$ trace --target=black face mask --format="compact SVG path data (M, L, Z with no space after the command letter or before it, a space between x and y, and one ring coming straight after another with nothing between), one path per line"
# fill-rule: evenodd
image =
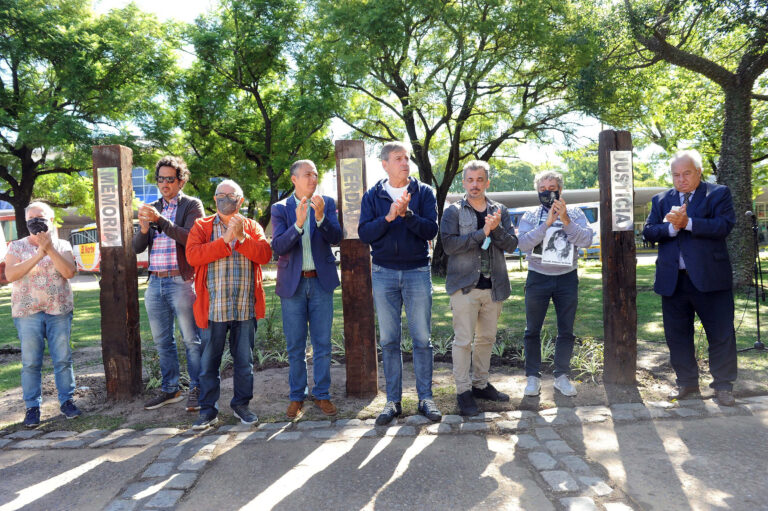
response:
M546 191L542 192L539 192L539 199L541 203L545 208L549 208L553 205L554 201L559 199L560 195L559 196L559 191Z
M30 234L35 235L41 232L47 232L49 229L47 221L43 218L39 217L35 217L28 220L27 225Z

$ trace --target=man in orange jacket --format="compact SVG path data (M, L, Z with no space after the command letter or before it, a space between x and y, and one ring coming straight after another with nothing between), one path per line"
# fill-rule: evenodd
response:
M234 395L230 404L235 416L244 424L255 424L259 418L247 407L253 396L253 348L257 320L265 316L265 296L262 285L261 265L271 260L271 250L260 224L237 213L244 202L242 188L232 180L224 180L218 185L214 197L218 213L214 215L198 219L190 231L186 247L187 260L195 269L195 282L196 300L193 308L196 324L201 330L202 350L200 384L201 388L199 417L192 427L198 431L217 423L217 403L220 393L219 367L228 333L234 368Z

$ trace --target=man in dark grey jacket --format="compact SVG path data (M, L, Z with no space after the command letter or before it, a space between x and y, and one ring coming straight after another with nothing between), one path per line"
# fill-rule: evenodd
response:
M200 361L202 352L199 331L194 321L193 306L196 297L193 283L194 269L186 260L185 250L188 234L196 219L203 217L203 206L199 199L184 195L181 191L191 175L182 158L166 156L157 161L155 174L158 188L162 196L159 200L151 204L143 204L138 211L140 230L133 238L133 247L137 254L149 249L149 265L150 279L145 295L145 304L154 342L159 355L162 384L160 393L145 403L145 409L151 410L184 399L179 386L180 369L174 334L174 317L177 322L185 345L189 382L187 411L199 410L199 385Z
M464 166L462 183L466 191L464 198L445 209L440 226L444 248L448 258L446 281L446 291L449 295L453 315L454 339L452 351L454 376L457 392L458 406L462 415L476 415L479 411L475 398L497 401L509 401L509 396L497 390L488 382L490 359L503 302L511 294L504 253L516 250L517 238L507 209L502 205L487 198L486 191L489 185L489 165L483 161L471 161Z

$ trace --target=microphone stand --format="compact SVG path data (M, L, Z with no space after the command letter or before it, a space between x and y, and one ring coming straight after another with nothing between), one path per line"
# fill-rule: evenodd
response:
M760 311L759 307L760 295L758 291L758 284L762 294L762 298L765 302L765 292L763 287L761 261L759 255L759 229L756 216L751 212L747 212L747 216L751 216L753 236L755 251L754 274L755 298L757 329L757 339L752 349L759 350L765 350L765 344L761 341L760 322Z

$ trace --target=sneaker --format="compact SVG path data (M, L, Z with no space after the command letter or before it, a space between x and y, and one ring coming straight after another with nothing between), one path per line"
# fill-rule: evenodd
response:
M335 416L337 413L337 408L330 400L324 399L315 399L314 404L321 410L324 415L329 416Z
M440 411L437 407L435 403L432 399L424 399L419 402L418 409L419 413L420 413L429 419L434 422L438 422L442 420L442 415Z
M467 416L473 416L479 414L479 409L475 400L473 394L472 390L468 390L460 394L457 394L457 401L459 409L460 415Z
M199 399L200 391L200 387L193 387L188 391L188 395L187 399L186 408L187 411L199 411L200 409Z
M375 424L380 426L389 424L394 418L400 416L402 413L401 402L396 402L388 401L382 411L376 419Z
M482 388L472 387L472 395L477 398L482 399L499 402L506 402L510 400L509 395L499 391L489 383L487 383L486 387Z
M192 429L197 431L206 429L218 423L218 419L216 415L210 417L206 417L201 415L198 420L193 423Z
M31 407L26 409L25 417L23 423L26 428L33 428L37 427L40 423L40 411L39 407Z
M291 401L288 408L287 407L286 416L290 419L296 419L303 415L302 407L303 405L303 401Z
M541 379L536 376L528 376L526 386L524 390L524 396L537 396L540 394L541 386Z
M570 397L576 396L577 392L575 388L566 375L563 374L555 378L554 384L554 388L559 391L562 395Z
M234 416L240 420L242 424L250 425L258 422L258 417L249 409L247 405L241 405L233 407Z
M167 404L175 403L183 400L182 391L178 390L173 392L161 392L155 397L144 403L144 409L151 410L159 408Z
M64 414L67 419L74 419L82 414L81 410L74 404L72 400L68 400L60 406L60 411Z

